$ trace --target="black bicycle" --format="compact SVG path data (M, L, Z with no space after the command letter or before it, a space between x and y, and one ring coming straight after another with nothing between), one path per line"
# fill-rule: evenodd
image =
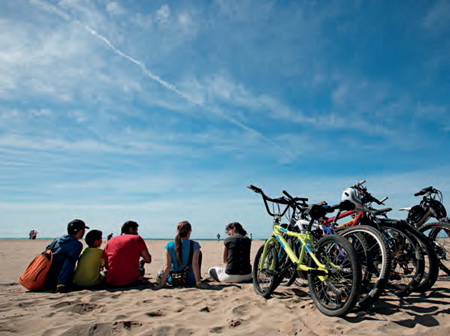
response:
M403 208L399 210L408 211L407 221L431 240L435 251L439 260L439 267L448 275L450 275L450 223L445 206L443 204L443 195L439 190L431 186L429 186L414 194L414 196L423 196L419 204L409 208ZM432 218L438 219L434 222L426 222Z

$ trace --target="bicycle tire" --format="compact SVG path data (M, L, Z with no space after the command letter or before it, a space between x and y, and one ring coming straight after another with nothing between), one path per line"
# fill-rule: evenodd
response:
M425 264L422 250L416 239L396 222L385 222L380 224L380 230L385 236L392 255L392 264L390 277L386 289L399 297L403 297L408 295L414 291L420 283L424 273Z
M361 293L355 307L356 310L363 310L374 304L379 298L383 292L388 282L391 268L391 256L390 251L387 246L387 241L381 232L374 228L366 225L360 225L349 228L336 232L351 242L356 252L361 265L362 275L362 280Z
M436 282L439 274L439 260L436 252L433 245L433 241L417 229L406 222L400 220L396 225L400 225L416 239L421 247L424 258L424 273L420 282L414 290L414 292L424 293L432 288Z
M253 284L255 292L265 298L269 298L277 286L278 280L278 267L279 269L277 251L273 243L267 246L267 251L262 262L260 261L263 257L263 252L266 245L264 244L258 250L254 260L254 266L252 271L253 279Z
M319 311L328 316L343 316L352 310L357 302L361 287L361 268L357 259L356 253L350 242L343 237L338 235L330 235L322 238L315 244L314 251L317 258L327 267L328 275L324 277L316 272L312 271L308 272L308 283L311 296ZM314 261L310 259L310 267L315 267Z
M450 275L450 223L439 221L441 222L431 222L423 225L418 229L423 233L433 242L433 246L438 258L439 262L439 268L443 271L448 275Z

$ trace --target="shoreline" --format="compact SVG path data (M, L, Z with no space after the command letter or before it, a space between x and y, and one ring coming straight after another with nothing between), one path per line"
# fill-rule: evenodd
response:
M15 240L32 241L34 240L39 241L52 240L56 237L51 238L45 237L41 237L43 238L28 239L30 238L0 238L0 241L5 240ZM147 238L141 237L146 241L170 241L174 240L174 237L168 238ZM192 237L193 240L198 241L217 241L217 238L198 238ZM268 238L252 238L252 241L264 241ZM226 239L220 238L219 241L223 241ZM86 240L85 239L84 237L81 241L82 241ZM103 241L106 241L105 237ZM59 237L63 235L58 236Z

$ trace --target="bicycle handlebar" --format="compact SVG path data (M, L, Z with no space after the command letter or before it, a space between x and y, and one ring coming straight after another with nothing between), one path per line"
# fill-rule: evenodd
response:
M424 188L418 192L414 193L414 196L420 196L424 195L428 193L438 193L438 190L431 186Z
M301 211L305 210L297 203L302 202L306 209L307 205L306 202L309 198L293 197L286 191L284 189L283 192L288 198L283 196L278 198L271 198L264 194L264 192L259 188L253 185L250 185L247 187L256 193L260 193L263 199L266 210L269 215L275 217L280 217L284 216L287 211L290 207L296 208ZM275 214L269 209L268 201L274 203L286 205L285 209L279 214Z
M284 190L282 191L284 195L285 195L289 198L295 201L299 201L304 202L308 201L308 198L298 197L294 197L289 194L286 190Z
M250 185L247 187L256 193L262 193L262 190L259 188L253 185Z
M367 191L367 188L363 187L362 188L362 184L366 183L366 180L363 180L359 182L354 186L351 188L355 188L364 195L364 200L365 198L366 202L374 202L378 204L379 205L384 205L384 202L389 198L387 197L382 198L384 199L379 200L373 196L372 195L372 194Z
M282 197L274 199L269 197L263 193L262 189L261 189L253 185L249 185L248 188L255 192L261 194L261 195L263 199L266 210L269 215L273 217L283 217L289 207L290 203L286 198ZM287 205L285 209L283 210L281 214L275 214L271 211L270 210L268 203L267 204L268 201L276 203L281 204Z
M363 180L359 182L352 187L354 188L360 188L365 182L366 184L366 180Z

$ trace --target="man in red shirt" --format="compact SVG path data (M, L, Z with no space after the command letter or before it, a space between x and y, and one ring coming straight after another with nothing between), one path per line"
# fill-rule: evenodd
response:
M113 286L124 286L132 284L137 281L142 279L143 277L139 270L140 264L140 257L142 257L145 263L151 263L151 256L143 239L138 234L138 224L133 221L128 221L123 224L120 236L114 237L108 241L104 249L103 257L106 261L105 263L107 270L106 284Z

